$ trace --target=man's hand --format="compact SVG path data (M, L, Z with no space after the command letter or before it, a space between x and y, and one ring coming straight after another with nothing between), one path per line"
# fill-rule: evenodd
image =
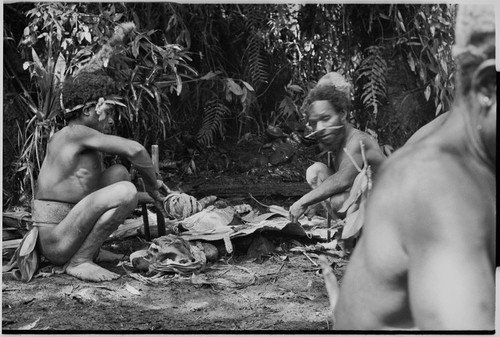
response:
M293 223L297 223L299 218L304 214L307 208L307 207L302 205L299 201L296 201L289 209L289 213L290 221Z
M157 190L149 194L154 200L154 205L157 211L161 212L164 217L167 218L168 218L168 216L164 208L163 201L164 197L162 196L158 190Z

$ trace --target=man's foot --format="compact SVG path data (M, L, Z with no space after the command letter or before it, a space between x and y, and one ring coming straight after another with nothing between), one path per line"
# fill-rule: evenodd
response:
M86 262L74 265L70 264L66 267L66 273L70 275L86 281L91 281L96 282L107 281L119 278L119 275L101 267L91 262Z
M99 253L95 261L98 262L112 262L117 260L121 260L124 256L123 254L118 254L105 250L101 248L99 251Z

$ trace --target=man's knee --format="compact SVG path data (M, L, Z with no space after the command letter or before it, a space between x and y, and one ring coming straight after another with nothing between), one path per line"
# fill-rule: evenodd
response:
M128 170L123 165L117 164L112 166L111 166L104 171L101 178L101 185L102 187L110 185L117 182L124 181L129 181L131 180L131 176Z
M323 163L319 162L315 162L315 163L308 167L306 171L306 180L309 185L313 187L315 187L330 175L331 175L331 170L328 166Z
M332 207L332 209L336 212L341 209L345 201L349 198L350 195L350 191L345 191L347 192L340 193L330 197L330 203Z
M109 186L110 192L109 190L109 195L113 197L118 204L122 206L127 206L134 209L137 205L138 201L137 189L134 184L128 181L121 181Z

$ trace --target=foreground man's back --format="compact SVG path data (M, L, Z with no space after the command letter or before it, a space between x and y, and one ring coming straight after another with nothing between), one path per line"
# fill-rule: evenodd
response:
M365 226L342 282L340 296L335 309L336 329L361 330L389 329L460 330L494 330L495 290L494 286L496 207L496 73L494 65L494 8L486 6L465 6L460 8L457 20L457 41L454 51L458 66L457 89L454 107L440 127L416 141L406 145L392 156L382 167L367 204Z

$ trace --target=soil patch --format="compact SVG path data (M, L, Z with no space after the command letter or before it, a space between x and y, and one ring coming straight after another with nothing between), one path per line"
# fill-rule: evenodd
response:
M10 274L3 274L2 303L2 330L11 332L19 330L34 331L154 331L263 331L321 331L331 328L329 302L325 285L314 255L290 251L292 246L314 244L307 239L295 237L287 237L265 231L233 240L234 253L222 254L216 262L209 263L204 271L196 275L164 277L160 282L146 283L131 275L133 271L119 264L102 264L121 276L118 280L99 283L84 282L64 274L55 274L45 277L37 277L27 284L14 280ZM291 147L282 142L268 143L264 140L250 140L201 152L189 153L189 157L168 156L164 153L160 158L167 158L160 163L162 178L172 190L180 188L198 198L204 196L203 188L207 186L274 186L282 184L304 184L305 169L320 156L315 147L295 144ZM232 195L231 204L247 203L256 208L263 207L261 203L288 208L304 191L300 189L287 193L274 193L272 189L261 195L251 196L251 190L244 190L238 195ZM106 248L114 252L124 254L126 260L131 253L148 245L141 237L135 236L124 239L106 242ZM340 281L347 263L347 259L337 259L334 271ZM267 245L257 246L252 244L257 236L265 238Z
M306 331L327 330L330 325L328 298L322 275L308 257L303 254L283 250L283 243L277 252L255 258L240 254L225 256L214 263L208 265L206 270L195 276L171 276L153 284L147 284L130 276L130 270L114 264L102 264L122 276L118 280L96 283L81 281L65 274L53 274L47 277L39 277L26 284L15 280L8 274L3 274L2 309L2 330L34 330L145 331L216 330L220 331L285 330ZM108 243L107 248L118 253L128 254L145 244L138 236ZM346 261L337 264L335 271L338 278L342 276ZM207 279L222 279L228 282L206 282Z

